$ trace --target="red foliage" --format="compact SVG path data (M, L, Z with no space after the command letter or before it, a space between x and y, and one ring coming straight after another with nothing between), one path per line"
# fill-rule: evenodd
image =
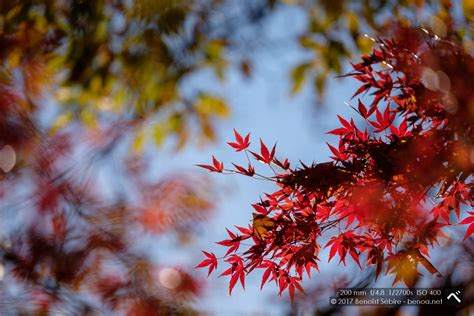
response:
M413 285L418 276L418 263L434 274L440 273L429 261L428 247L438 243L439 238L447 236L440 229L457 223L450 215L454 212L459 220L463 205L473 207L474 135L474 91L468 82L474 75L474 58L450 41L431 36L419 30L398 28L391 39L379 39L377 49L353 66L353 71L347 75L364 83L353 96L372 91L372 103L367 107L359 98L357 109L365 124L362 130L353 119L349 121L338 116L341 126L327 133L339 136L338 147L328 145L333 155L332 161L291 169L287 160L282 164L275 156L275 147L271 150L261 141L259 155L247 149L249 142L236 133L237 142L230 145L240 151L250 152L257 161L282 169L270 177L256 173L249 162L247 169L234 164L236 170L218 169L221 164L204 167L212 171L242 174L273 181L280 188L253 206L257 211L249 228L236 227L240 233L229 232L230 239L218 243L229 248L223 259L231 266L222 275L231 275L230 292L239 278L243 286L245 276L256 269L263 269L262 286L269 280L276 282L282 292L287 289L292 299L296 288L302 291L300 284L305 269L309 277L311 268L317 268L320 248L329 248L329 260L336 256L345 265L347 254L360 266L375 266L377 277L385 267L386 274L395 274L394 283L402 281L408 286ZM470 216L460 221L460 225L469 225L465 239L474 233L474 217L471 211ZM246 249L238 251L243 240L252 243ZM324 247L320 243L323 236L332 237ZM218 263L204 260L213 268Z
M200 293L201 283L194 276L179 268L167 268L153 257L157 252L145 253L137 247L152 232L156 238L166 233L175 233L179 239L188 239L197 223L207 218L212 208L206 186L197 178L173 175L158 181L148 180L149 168L144 168L142 159L133 156L127 168L118 168L111 179L99 179L97 164L116 155L116 142L124 142L130 129L118 124L104 132L100 143L87 137L88 130L74 124L52 135L41 127L41 105L28 104L29 98L12 82L0 80L0 177L2 212L0 244L0 290L1 314L48 314L56 312L79 315L124 313L130 315L188 314L188 300ZM103 187L114 188L114 198L106 194ZM215 162L216 170L223 170L223 164ZM3 312L6 305L9 312Z

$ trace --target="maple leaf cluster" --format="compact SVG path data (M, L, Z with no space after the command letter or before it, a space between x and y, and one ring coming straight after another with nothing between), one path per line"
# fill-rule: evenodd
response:
M230 293L238 281L244 286L245 276L257 269L263 271L262 285L273 280L278 286L281 294L287 289L292 300L296 290L303 291L301 284L305 272L309 278L312 269L318 269L321 249L329 248L329 261L336 257L345 265L348 257L360 267L374 266L376 278L383 270L387 274L394 274L394 283L402 281L408 286L413 286L419 275L420 265L433 274L441 274L429 260L429 248L439 244L439 239L447 236L442 232L443 227L454 225L468 225L464 240L474 233L474 212L460 221L462 209L473 207L474 135L474 91L467 78L474 76L474 58L453 42L431 35L423 30L397 27L390 38L379 38L371 54L363 57L361 62L352 65L353 71L346 75L363 83L352 98L359 97L354 109L361 118L358 122L338 116L341 126L327 133L340 137L337 146L328 145L333 155L331 161L291 168L287 159L283 161L276 158L275 146L270 150L260 139L260 153L251 151L249 136L243 137L235 131L236 142L228 143L232 147L247 154L248 164L247 168L234 164L234 169L225 169L224 164L213 157L213 166L200 166L216 172L240 174L273 181L279 189L267 195L258 203L252 205L255 210L251 226L236 227L237 232L228 231L229 238L218 243L228 249L222 260L229 266L220 276L230 275ZM257 173L251 163L247 153L270 168L274 175L268 176ZM218 262L214 253L205 253L207 258L197 267L209 267L209 274L217 268ZM321 243L329 236L329 243Z

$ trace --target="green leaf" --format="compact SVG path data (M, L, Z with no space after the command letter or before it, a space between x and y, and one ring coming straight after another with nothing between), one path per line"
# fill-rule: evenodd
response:
M162 124L158 123L154 126L153 131L153 138L154 142L157 147L161 147L163 144L165 139L166 133L166 132Z
M318 73L314 79L314 81L316 89L317 92L320 97L323 97L326 84L327 76L328 75L326 71Z
M303 86L306 75L306 72L310 69L311 65L310 63L303 63L298 65L291 70L291 74L292 84L291 92L293 95L299 92Z
M137 132L131 146L131 149L134 154L138 154L142 152L144 146L145 140L145 134L143 130L141 130Z

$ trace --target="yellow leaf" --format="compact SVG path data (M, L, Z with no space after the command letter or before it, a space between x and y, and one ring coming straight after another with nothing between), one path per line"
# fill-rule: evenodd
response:
M253 230L253 234L258 237L260 238L264 238L267 234L270 228L274 227L275 223L272 219L267 216L261 214L255 213L253 213L253 225L252 223Z
M207 57L211 62L217 60L221 59L221 58L225 45L224 41L220 40L214 40L210 42L206 48L206 53Z
M153 139L156 145L156 146L160 147L163 143L165 138L166 133L162 125L158 123L154 126L153 135Z
M173 113L167 120L166 125L167 129L173 132L178 132L181 128L183 124L183 120L182 115L178 113Z
M204 137L211 141L215 140L215 134L212 125L208 119L202 119L201 122L201 129Z
M127 99L127 90L124 88L116 92L113 98L113 109L115 112L119 112L123 106L124 106Z
M349 11L347 14L347 18L349 30L350 30L351 34L355 34L358 32L359 26L358 19L357 15L353 12Z
M69 101L72 97L73 96L73 92L70 88L66 87L60 87L56 92L56 99L61 102Z
M221 99L217 97L209 95L203 94L198 97L195 106L199 113L205 116L214 115L219 117L224 118L228 117L230 113L229 109L225 102Z
M96 103L98 108L102 111L111 111L114 107L114 100L110 97L106 96L101 98Z
M94 93L98 93L101 90L102 86L102 79L99 77L101 76L95 76L91 79L90 84L90 91Z
M307 71L310 67L310 63L304 63L298 65L292 69L291 74L292 83L291 94L295 94L300 91L303 85L305 77Z
M72 114L70 111L66 111L59 115L56 119L51 125L50 129L51 133L54 133L63 128L69 123L72 121Z
M462 5L463 12L466 19L470 21L474 21L474 0L463 0Z
M82 110L80 114L81 121L88 127L94 127L97 125L97 121L96 118L92 112L86 110Z
M104 40L107 36L108 35L107 32L108 32L107 27L107 20L101 20L96 27L95 38L97 41Z
M373 43L374 44L372 40L364 36L360 35L357 39L357 45L362 54L366 54L370 53L373 47Z
M20 49L14 49L8 56L8 60L10 68L16 68L20 63L21 57L21 53Z
M137 132L131 146L132 152L135 154L141 153L141 152L143 149L145 141L145 135L144 131L141 130Z
M186 125L183 125L179 131L178 134L178 140L176 144L176 150L181 150L187 142L189 137L188 128L187 130Z
M324 90L327 78L327 72L321 72L315 77L314 81L315 85L318 95L322 97L324 93Z

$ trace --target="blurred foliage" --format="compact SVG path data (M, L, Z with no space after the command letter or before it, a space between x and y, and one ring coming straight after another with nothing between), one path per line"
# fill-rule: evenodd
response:
M168 253L159 250L160 244L183 249L192 243L201 222L207 219L212 209L209 193L210 188L205 179L170 172L165 176L151 177L152 166L146 164L146 155L139 154L149 139L160 145L170 135L177 135L180 148L195 130L207 138L213 137L213 119L228 116L227 106L216 96L201 91L188 98L182 95L179 88L181 78L198 67L192 62L190 45L175 42L176 31L185 29L183 18L191 8L184 2L57 1L9 1L0 3L0 190L0 315L47 315L60 313L70 315L192 315L196 313L189 302L201 293L202 282L183 264L171 264ZM151 238L156 248L148 247Z
M94 134L87 129L71 128L51 136L34 127L38 122L34 116L20 113L25 100L6 95L8 90L0 84L0 128L2 132L0 139L0 200L0 300L0 315L50 315L58 313L68 315L193 315L197 313L190 305L190 301L201 293L202 281L187 270L184 263L172 265L169 261L170 254L160 249L163 245L184 249L192 243L200 223L208 219L213 206L209 197L210 185L203 179L184 174L172 174L158 179L149 177L150 166L136 155L124 155L120 150L119 143L131 129L122 124Z
M201 92L188 96L184 95L180 88L181 81L201 68L211 66L219 77L223 77L227 63L224 54L226 47L224 40L210 36L207 10L196 3L187 1L118 1L112 0L90 1L72 1L9 1L0 3L0 31L2 70L2 78L8 82L18 81L31 103L38 105L38 97L47 87L47 96L61 104L62 110L50 127L53 132L65 127L74 120L79 120L89 127L95 127L101 123L119 120L136 121L154 121L156 128L141 130L137 125L137 143L143 143L144 136L155 138L156 145L161 145L165 135L174 134L178 136L177 148L181 148L189 137L191 127L205 139L214 139L213 118L226 116L229 110L226 104L217 96L209 92Z
M407 0L401 1L379 0L369 0L357 1L349 0L319 1L283 1L281 2L303 7L308 13L307 27L298 39L302 48L311 52L313 56L308 60L304 60L293 68L291 73L292 83L292 94L300 91L305 81L311 81L319 96L323 96L328 76L342 75L344 60L369 53L373 45L373 37L390 28L396 22L405 26L417 26L422 27L441 37L447 36L456 38L466 46L472 49L474 34L474 2L470 0L463 0L461 6L457 1L441 0Z
M265 39L255 35L242 37L240 31L249 25L261 23L275 12L285 6L297 6L307 12L307 26L297 38L301 47L314 55L307 60L303 60L291 70L291 93L296 94L310 81L317 93L323 95L328 78L343 71L342 63L345 59L370 50L373 44L369 36L382 31L396 20L407 25L421 25L442 36L455 33L459 39L472 47L473 29L473 1L465 0L460 4L445 0L431 1L417 0L395 1L383 0L287 1L265 0L236 2L223 0L184 1L176 0L149 0L127 1L114 0L84 1L75 0L23 1L16 0L0 3L0 57L2 61L2 79L8 81L19 81L27 96L28 102L36 104L47 86L47 96L61 104L61 111L50 127L53 132L78 119L89 127L121 120L144 122L157 127L143 128L137 123L137 138L132 148L139 149L150 139L160 147L166 135L177 135L176 148L182 148L191 134L203 141L215 139L215 119L226 117L229 112L228 104L212 91L184 91L182 83L204 69L211 69L219 80L225 79L229 65L237 66L245 76L252 76L252 53L249 46L256 50Z
M50 136L35 128L36 121L34 116L19 113L25 100L6 95L8 90L0 84L0 127L2 131L0 139L0 206L0 302L0 315L49 315L59 313L70 315L109 315L115 313L130 315L193 315L197 312L188 303L201 292L201 281L180 265L170 265L159 245L163 237L167 235L166 244L184 248L191 243L200 223L208 218L213 206L209 198L210 186L202 179L183 174L173 174L157 179L149 177L150 166L136 155L123 156L117 143L130 132L126 125L119 125L91 135L87 129L73 128ZM151 236L156 248L148 248Z

